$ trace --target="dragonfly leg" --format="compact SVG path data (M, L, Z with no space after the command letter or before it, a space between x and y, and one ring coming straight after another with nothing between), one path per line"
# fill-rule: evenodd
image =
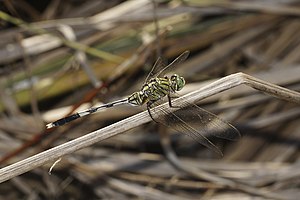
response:
M149 101L147 104L147 108L149 115L154 122L158 123L153 117L151 113L150 109L153 104L154 103Z
M176 106L172 105L172 100L171 102L172 98L170 95L171 94L168 94L168 98L169 106L172 108L182 108L180 106Z

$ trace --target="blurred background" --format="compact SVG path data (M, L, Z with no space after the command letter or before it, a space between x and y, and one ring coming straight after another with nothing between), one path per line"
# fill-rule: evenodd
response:
M146 109L142 107L116 106L58 128L46 130L45 125L77 111L125 97L141 88L147 75L158 57L170 62L187 49L191 52L188 59L171 70L186 78L187 85L182 94L201 88L212 81L237 72L243 72L266 81L296 91L300 91L300 2L295 0L262 0L258 1L226 0L207 1L203 0L154 0L107 1L99 0L55 0L33 1L2 0L0 4L0 150L0 160L1 168L126 118ZM300 105L278 99L245 86L239 86L201 101L198 105L234 125L243 135L235 141L210 139L225 155L219 155L182 134L153 122L141 126L63 157L49 176L48 171L54 161L0 184L0 199L184 199L297 199L300 194L300 159L299 155L300 133ZM164 144L162 138L171 141L171 145Z

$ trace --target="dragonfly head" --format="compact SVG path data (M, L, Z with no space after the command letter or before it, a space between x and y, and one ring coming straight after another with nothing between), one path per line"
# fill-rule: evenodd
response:
M128 102L133 105L138 105L136 106L143 105L145 102L145 96L140 90L139 92L135 92L128 97Z
M170 79L171 87L173 91L180 91L185 85L185 79L182 77L176 74L172 75Z

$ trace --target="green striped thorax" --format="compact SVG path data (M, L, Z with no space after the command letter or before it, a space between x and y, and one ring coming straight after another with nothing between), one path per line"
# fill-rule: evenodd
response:
M128 102L133 105L142 105L149 102L155 102L161 99L167 95L174 92L179 91L185 86L185 82L184 78L176 74L173 74L169 79L166 75L166 77L160 78L153 78L149 80L150 81L145 84L144 84L141 90L133 93L133 94L128 97Z

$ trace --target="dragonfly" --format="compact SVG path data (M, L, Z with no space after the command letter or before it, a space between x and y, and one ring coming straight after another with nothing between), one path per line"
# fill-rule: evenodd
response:
M208 139L205 135L208 135L224 139L235 140L240 137L239 131L232 125L210 112L201 108L195 104L184 100L181 106L174 106L172 103L172 98L178 97L177 92L181 90L185 85L185 79L181 76L174 74L170 76L164 76L167 70L176 66L186 60L190 52L188 51L184 51L167 66L160 57L157 59L140 90L133 93L124 99L118 100L105 104L87 109L45 125L47 128L51 128L63 125L82 117L92 114L101 110L123 104L127 104L135 106L139 106L146 105L149 115L153 121L161 123L166 126L174 129L189 136L201 144L221 155L223 154L216 145ZM168 97L169 109L161 108L155 111L150 110L153 107L159 105L159 103L164 97ZM152 112L158 112L164 113L156 118L154 118Z

